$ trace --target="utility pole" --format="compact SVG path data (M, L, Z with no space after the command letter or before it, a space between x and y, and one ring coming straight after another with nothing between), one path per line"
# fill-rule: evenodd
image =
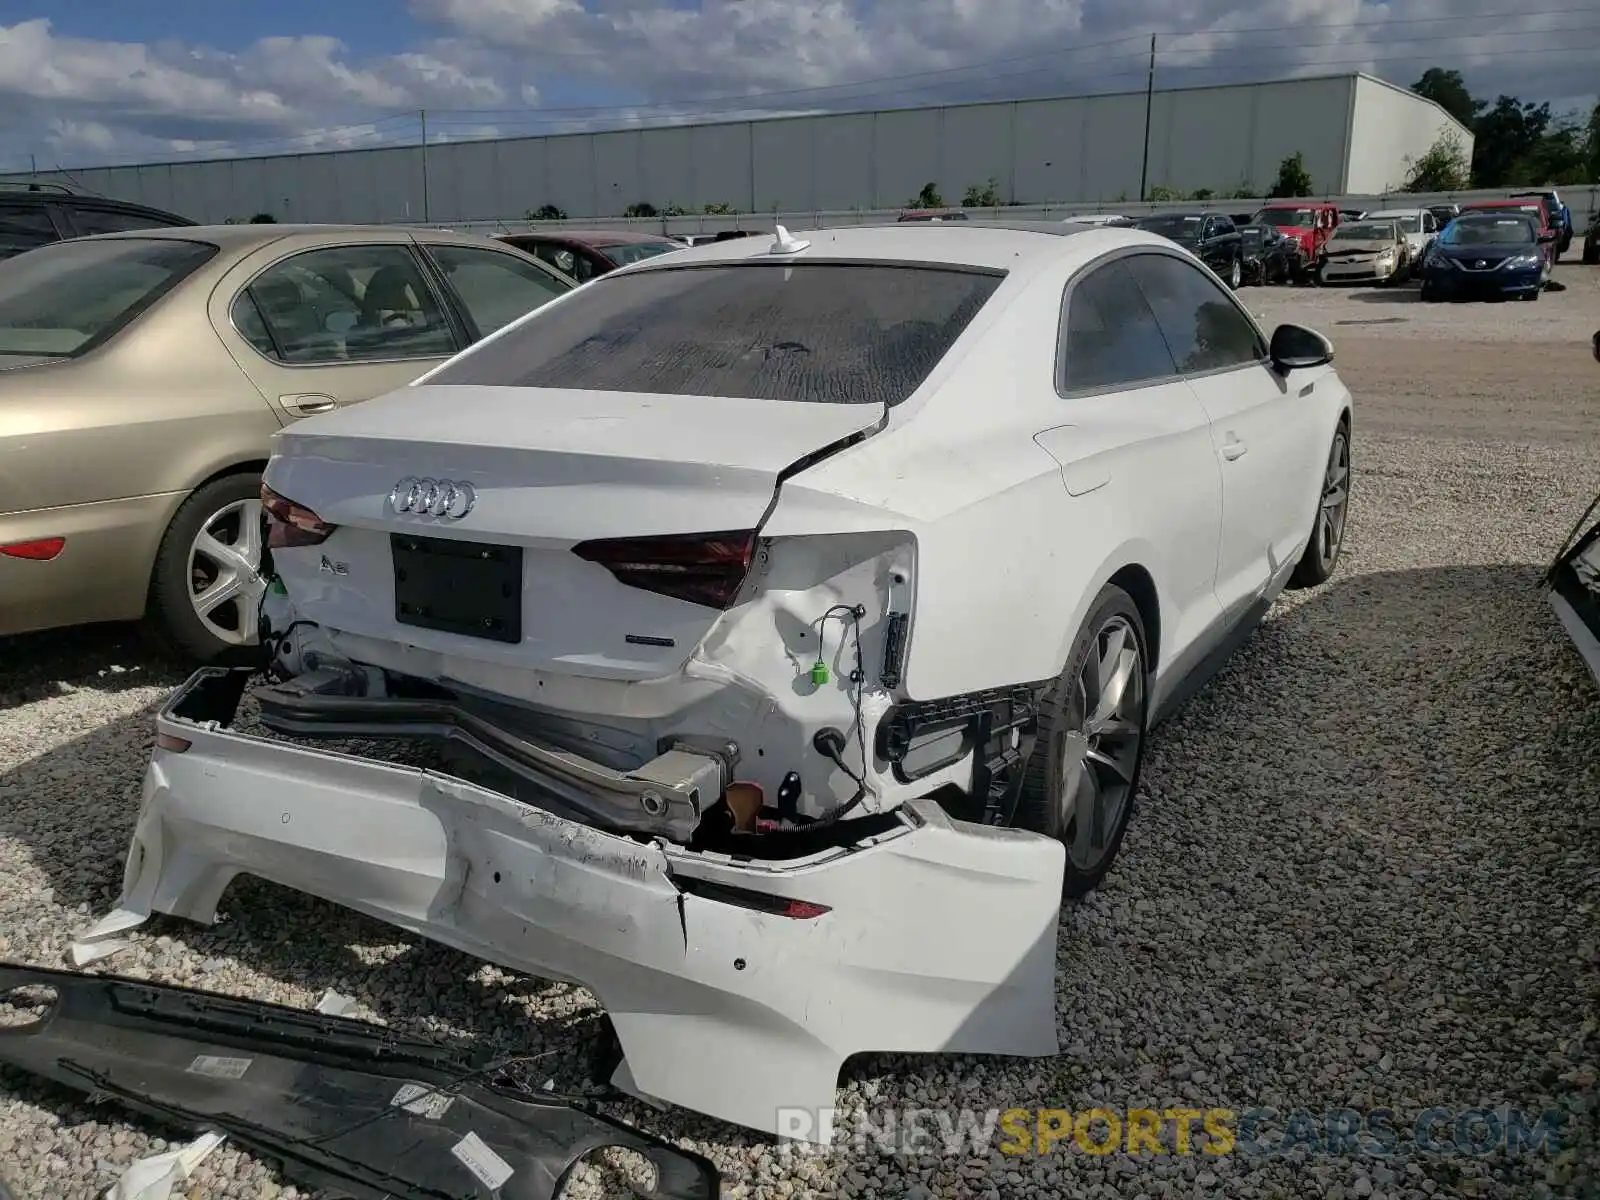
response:
M1149 144L1150 138L1156 58L1157 37L1153 32L1150 39L1149 61L1147 78L1146 105L1139 199L1141 203L1145 201L1147 195Z
M425 109L419 109L419 116L421 136L421 163L423 224L429 223L429 189L427 119Z

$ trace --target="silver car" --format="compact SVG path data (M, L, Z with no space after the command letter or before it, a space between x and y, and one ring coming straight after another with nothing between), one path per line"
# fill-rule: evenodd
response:
M261 224L145 230L58 242L0 262L0 634L146 616L182 654L204 662L246 657L258 641L258 613L264 590L261 479L273 433L296 419L358 402L402 386L473 342L576 286L575 281L525 253L485 237L434 230Z

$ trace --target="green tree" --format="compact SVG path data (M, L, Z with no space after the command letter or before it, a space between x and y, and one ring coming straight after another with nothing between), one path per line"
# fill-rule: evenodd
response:
M250 218L248 223L258 223L262 224L271 223L277 223L277 219L273 214L264 211L257 213Z
M1600 185L1600 101L1597 102L1588 118L1585 136L1585 148L1588 172L1588 182Z
M1459 71L1432 66L1410 87L1413 92L1438 104L1465 127L1472 129L1479 115L1487 106L1485 102L1472 97Z
M1302 152L1297 151L1281 161L1276 179L1268 193L1268 198L1295 198L1312 196L1314 189L1313 181L1305 166Z
M1502 94L1477 120L1474 128L1475 142L1472 163L1472 182L1479 188L1497 188L1524 182L1513 177L1518 165L1533 154L1550 129L1552 116L1548 103L1524 102L1513 96Z
M734 210L731 204L725 202L706 204L702 210L705 215L732 215Z
M662 211L662 215L666 217L677 217L690 215L689 209L676 204L670 204Z
M1575 113L1557 119L1533 147L1512 166L1510 182L1516 184L1539 185L1573 185L1587 183L1591 180L1589 134L1586 124Z
M917 196L912 199L910 206L917 208L930 209L943 208L945 204L935 182L929 182L924 184Z
M528 210L525 215L526 219L532 221L541 221L564 220L568 219L568 214L562 209L552 204L547 203L535 209Z
M1214 199L1214 191L1209 188L1200 188L1193 192L1191 198L1196 201L1208 201Z
M1427 152L1415 159L1407 158L1408 174L1403 190L1411 193L1450 192L1466 189L1470 180L1470 166L1467 155L1459 137L1447 130L1439 136Z
M636 202L627 206L624 216L631 218L654 218L660 215L657 209L652 205L646 202Z
M991 176L984 184L973 184L967 188L962 201L962 208L984 207L998 207L1002 205L998 187L998 181Z
M1166 185L1158 184L1148 187L1147 199L1151 202L1170 202L1184 199L1182 192Z
M1242 179L1238 185L1226 196L1231 199L1254 199L1259 194L1250 182Z

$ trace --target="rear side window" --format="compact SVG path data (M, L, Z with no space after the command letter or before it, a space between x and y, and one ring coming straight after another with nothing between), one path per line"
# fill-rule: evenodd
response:
M739 262L705 267L665 268L604 276L449 364L428 380L443 385L495 385L759 399L830 404L899 404L924 381L1003 280L1003 274L924 266Z
M217 253L216 245L171 239L124 238L105 241L63 241L0 263L0 354L72 357L90 351L110 338Z
M59 236L44 204L27 205L7 204L0 206L0 258L7 258L57 241Z

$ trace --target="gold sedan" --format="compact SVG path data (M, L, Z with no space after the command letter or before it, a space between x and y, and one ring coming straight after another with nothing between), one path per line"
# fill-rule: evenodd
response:
M63 241L0 262L0 635L95 622L147 618L183 654L207 662L242 658L258 643L258 608L265 588L260 480L274 431L297 419L374 397L405 384L466 346L577 285L539 260L491 239L451 232L358 226L239 225L140 231Z

